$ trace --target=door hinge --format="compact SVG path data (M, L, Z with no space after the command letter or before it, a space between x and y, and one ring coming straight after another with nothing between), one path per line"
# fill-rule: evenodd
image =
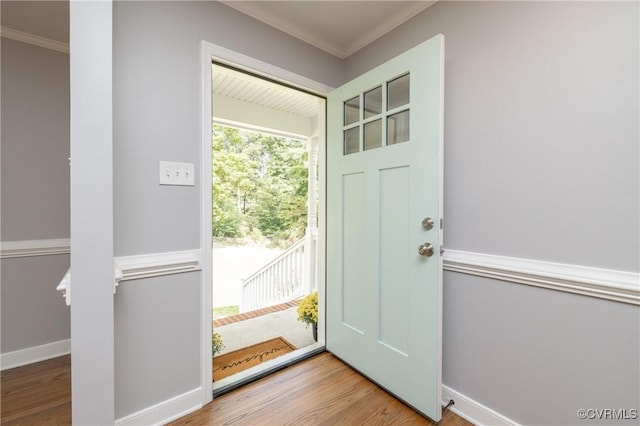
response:
M444 219L442 218L440 218L440 228L442 231L444 224Z

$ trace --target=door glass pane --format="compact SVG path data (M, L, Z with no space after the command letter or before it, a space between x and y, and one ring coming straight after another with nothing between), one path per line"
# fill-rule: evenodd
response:
M405 111L392 115L387 118L387 144L390 145L408 141L410 137L410 110L405 110Z
M355 127L344 131L344 153L345 155L359 152L359 126Z
M368 123L364 125L364 149L368 150L381 147L382 145L382 121L383 120L379 119Z
M398 107L409 104L410 98L410 75L406 74L387 83L387 110L391 110Z
M344 102L344 126L357 122L359 119L359 105L360 103L359 96L358 96Z
M382 87L380 86L364 94L364 118L372 117L372 116L380 114L382 111Z

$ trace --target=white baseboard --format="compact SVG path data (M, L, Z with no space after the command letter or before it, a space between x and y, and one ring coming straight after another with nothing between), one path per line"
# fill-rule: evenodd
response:
M202 390L200 387L177 396L116 420L115 425L160 425L168 423L199 409L202 408Z
M450 400L454 400L454 404L448 408L451 411L475 425L482 426L519 426L518 423L504 416L476 401L444 385L442 387L442 403L444 407Z
M69 354L70 352L70 339L68 339L11 352L0 354L0 369L3 371L7 369L18 367L29 364Z

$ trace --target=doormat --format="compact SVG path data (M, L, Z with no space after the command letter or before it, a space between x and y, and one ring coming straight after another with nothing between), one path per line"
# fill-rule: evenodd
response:
M213 368L213 381L220 380L231 375L257 365L265 361L270 360L287 353L291 352L297 348L282 337L278 337L221 355L212 358Z

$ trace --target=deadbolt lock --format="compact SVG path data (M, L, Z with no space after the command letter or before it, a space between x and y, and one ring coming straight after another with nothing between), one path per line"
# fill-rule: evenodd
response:
M434 248L432 244L428 243L422 243L418 248L418 252L421 256L430 257L434 254Z
M427 230L429 230L433 228L434 227L434 223L433 219L426 217L428 218L423 219L422 222L422 226Z

